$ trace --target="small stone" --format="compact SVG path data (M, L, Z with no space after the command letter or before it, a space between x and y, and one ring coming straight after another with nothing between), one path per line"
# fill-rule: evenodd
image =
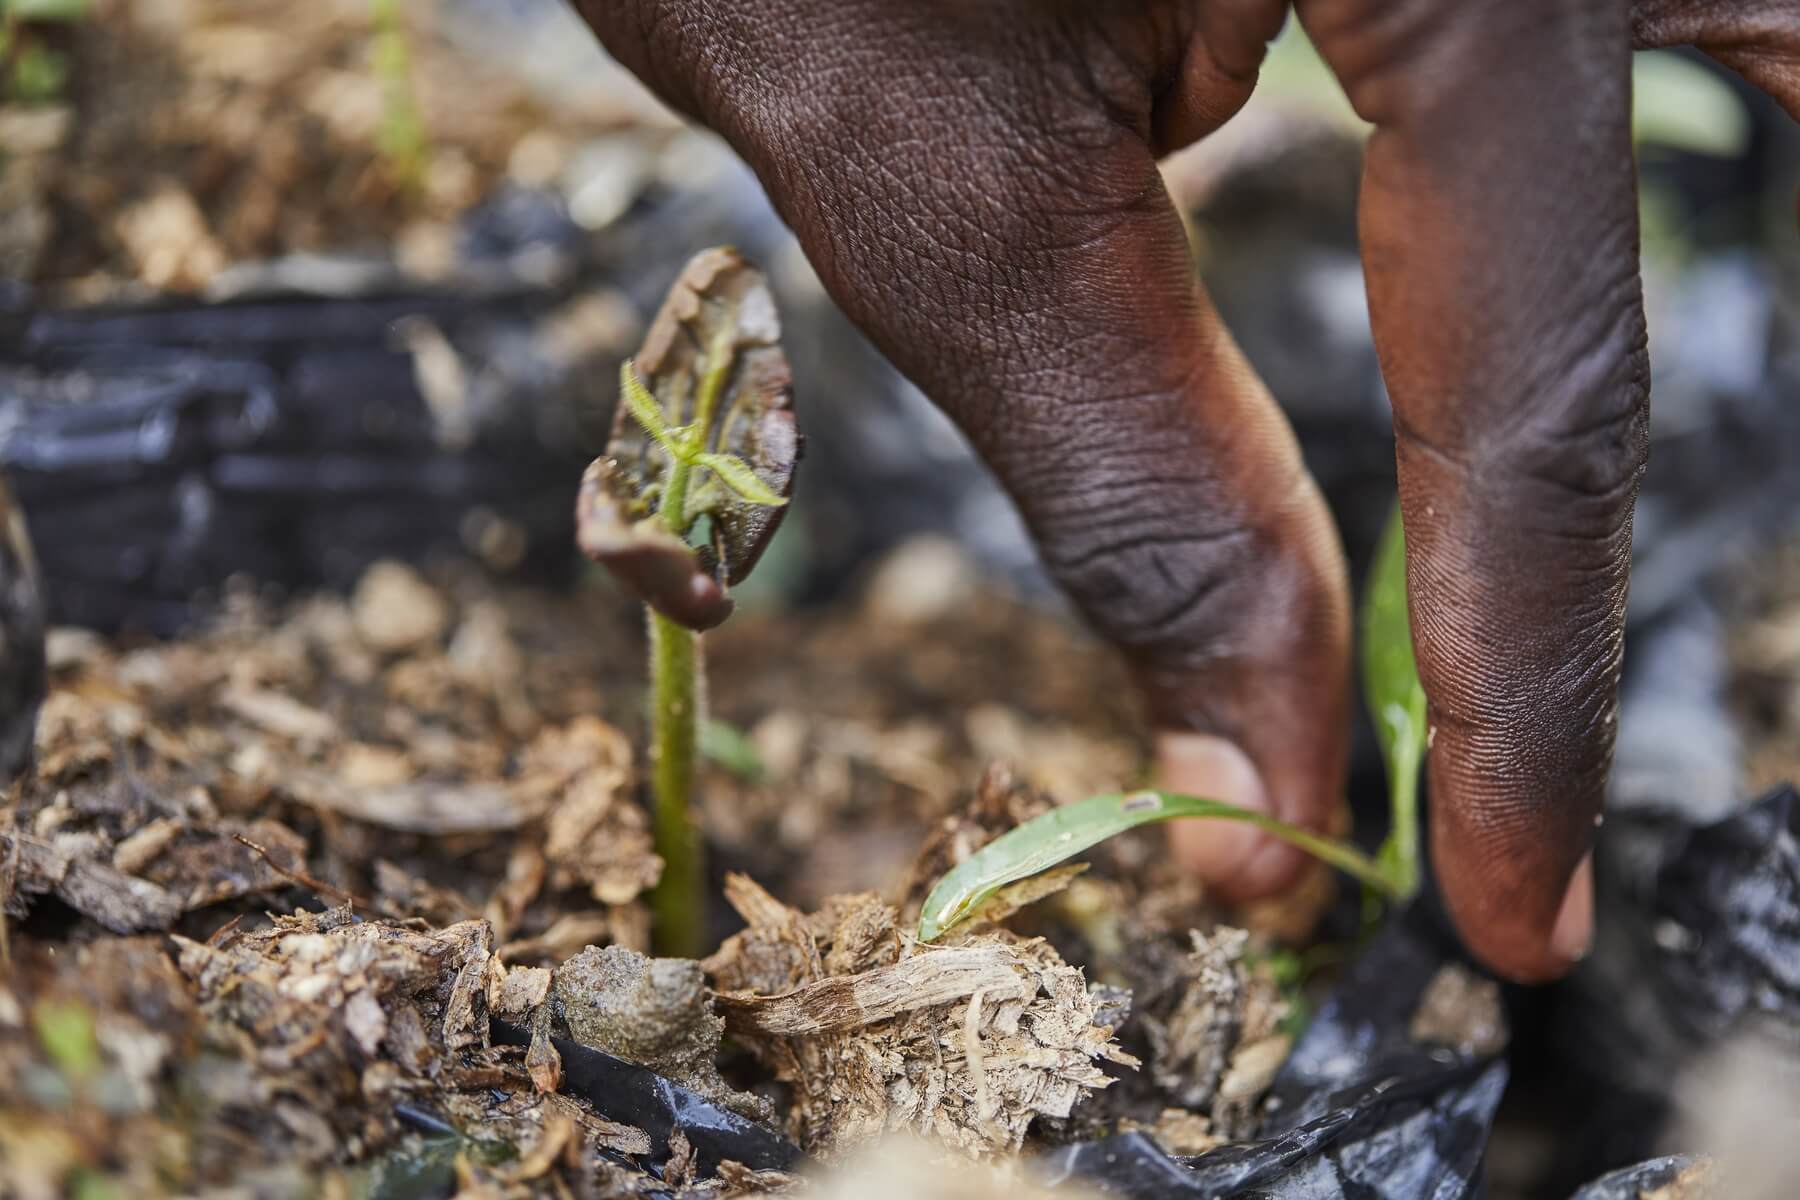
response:
M972 603L979 587L979 575L967 555L954 541L936 536L921 536L906 542L881 561L867 587L865 604L871 619L888 625L911 626L946 618Z
M226 265L226 255L208 227L205 216L190 192L172 183L161 183L145 198L123 210L115 221L114 232L136 265L142 281L152 287L180 291L199 290Z
M448 607L438 592L413 569L397 562L380 562L369 568L357 586L352 603L352 617L359 638L370 648L386 653L399 653L441 638L449 623Z
M1412 1037L1421 1042L1452 1047L1462 1054L1481 1057L1497 1054L1507 1043L1508 1035L1498 984L1454 963L1441 968L1428 984L1414 1013L1410 1030Z

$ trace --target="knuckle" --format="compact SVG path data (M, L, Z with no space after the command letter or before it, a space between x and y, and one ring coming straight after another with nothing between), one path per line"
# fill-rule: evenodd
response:
M1131 659L1190 660L1219 653L1229 595L1255 559L1254 539L1247 530L1230 524L1208 527L1132 511L1137 506L1128 499L1112 513L1063 514L1042 532L1048 566L1085 615Z
M1579 403L1533 413L1496 442L1493 457L1494 475L1521 481L1527 491L1536 491L1546 517L1574 527L1569 532L1591 531L1608 532L1627 514L1648 461L1647 404L1642 388L1613 389Z
M1378 127L1434 111L1457 91L1505 77L1534 85L1551 62L1564 71L1592 70L1584 57L1596 47L1623 50L1628 33L1626 12L1617 5L1572 5L1553 0L1511 0L1503 4L1470 4L1449 0L1301 0L1300 8L1320 55L1333 71L1357 113Z
M1354 109L1365 119L1380 126L1413 107L1422 77L1417 59L1432 47L1443 42L1446 31L1454 26L1456 7L1433 0L1313 0L1302 8L1308 18L1308 30L1321 56L1336 75Z
M1282 487L1260 489L1247 496L1211 477L1157 475L1154 470L1102 474L1089 465L1082 470L1081 486L1031 490L1028 515L1051 572L1088 619L1141 670L1174 680L1228 664L1285 665L1298 645L1341 645L1346 633L1340 564L1321 499L1310 479L1294 467L1290 500L1281 500ZM1170 459L1158 456L1159 470L1166 473Z
M1522 498L1532 521L1546 523L1546 532L1577 536L1610 536L1627 522L1649 455L1649 373L1643 317L1635 267L1610 289L1608 300L1540 342L1532 361L1538 366L1519 382L1526 398L1482 444L1477 470L1509 494L1502 501L1516 508Z

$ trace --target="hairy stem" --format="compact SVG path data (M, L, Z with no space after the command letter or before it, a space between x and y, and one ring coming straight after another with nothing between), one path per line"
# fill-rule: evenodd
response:
M652 898L655 942L659 953L679 957L698 957L703 948L704 870L703 848L690 817L700 704L699 688L701 651L698 634L652 610L650 617L652 687L654 827L655 845L665 864Z
M652 693L654 834L657 851L664 860L664 870L652 897L655 942L660 953L677 957L697 958L703 949L705 894L704 846L690 817L702 696L702 653L699 634L653 610L650 614ZM729 324L716 337L710 346L686 445L672 455L657 514L672 534L685 540L693 522L686 509L693 473L692 459L705 449L709 427L732 366L734 333Z

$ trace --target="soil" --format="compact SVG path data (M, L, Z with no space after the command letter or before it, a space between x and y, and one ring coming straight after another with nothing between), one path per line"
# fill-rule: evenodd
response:
M1800 778L1800 534L1769 548L1752 567L1741 571L1734 591L1728 651L1732 677L1731 698L1737 725L1745 740L1745 769L1751 794Z
M304 253L392 255L415 274L428 278L448 262L453 220L510 178L537 184L558 177L575 141L635 123L642 109L630 103L549 106L514 76L461 52L435 31L439 0L411 0L402 6L409 65L396 101L393 75L381 66L380 31L369 0L332 0L296 6L273 0L95 0L90 16L71 26L44 26L38 33L69 59L69 84L49 102L0 104L7 153L0 176L0 278L53 285L65 298L95 300L153 291L196 292L211 286L234 264ZM399 152L391 139L394 121L412 118L419 128L417 152ZM652 142L667 132L639 129Z
M742 732L733 770L714 764L702 792L715 863L735 867L724 892L746 925L703 965L649 959L642 893L658 874L642 807L636 614L604 588L569 596L500 590L455 569L432 581L398 564L379 565L349 600L314 596L275 608L240 592L212 629L173 643L121 647L76 630L55 630L36 771L12 792L1 829L11 971L0 991L0 1189L30 1198L91 1177L145 1196L252 1178L359 1180L427 1114L462 1131L466 1177L512 1194L594 1194L626 1178L646 1139L558 1093L554 1051L495 1046L489 1020L558 1030L650 1066L749 1115L778 1117L803 1146L827 1158L895 1128L931 1135L979 1158L1102 1128L1149 1127L1188 1153L1240 1132L1285 1052L1289 996L1275 983L1267 941L1227 927L1161 858L1155 836L1128 839L1005 928L980 929L926 952L909 935L923 889L941 868L1025 814L1130 777L1142 761L1117 667L1079 632L962 580L942 594L964 600L933 612L897 584L826 616L743 615L709 638L718 714ZM889 582L946 552L930 545L903 550L875 579ZM728 1086L715 1066L724 1027L737 1045Z

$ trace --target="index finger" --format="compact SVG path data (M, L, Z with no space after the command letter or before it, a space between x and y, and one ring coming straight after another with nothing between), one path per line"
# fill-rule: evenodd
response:
M1648 387L1630 120L1629 12L1622 0L1576 5L1537 0L1501 5L1310 0L1299 9L1321 51L1374 131L1367 150L1360 214L1362 249L1377 346L1392 399L1415 643L1431 724L1432 853L1446 903L1473 952L1500 972L1525 982L1558 976L1586 949L1585 872L1576 872L1591 843L1613 748L1634 502L1648 447Z

